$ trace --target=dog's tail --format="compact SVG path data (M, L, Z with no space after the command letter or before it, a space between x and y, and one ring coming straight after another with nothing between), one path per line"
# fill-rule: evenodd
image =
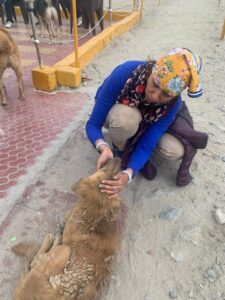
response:
M32 261L37 253L40 247L40 246L32 244L24 243L20 243L11 248L14 253L22 258L22 264L24 273L26 273L30 271L30 265Z
M15 43L13 39L7 30L3 28L0 28L0 52L8 52L10 49L10 43L11 41L14 45Z

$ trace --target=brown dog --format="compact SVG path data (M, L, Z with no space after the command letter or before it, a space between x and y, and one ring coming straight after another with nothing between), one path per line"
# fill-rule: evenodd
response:
M24 98L23 85L23 81L21 64L20 59L18 48L15 42L6 29L0 28L0 104L4 105L8 104L7 103L4 91L3 78L3 74L6 68L11 68L15 71L17 78L19 89L19 96L21 99Z
M100 182L104 179L110 179L120 170L120 159L115 158L110 161L104 167L94 174L79 181L73 188L78 197L78 201L66 217L64 230L62 238L62 244L59 234L55 238L50 234L47 235L41 247L34 258L36 247L33 245L29 245L21 243L13 248L14 252L25 258L24 269L24 273L15 291L14 296L14 300L69 300L73 299L86 300L94 300L98 290L105 282L110 271L114 255L119 245L119 237L117 227L117 219L120 208L120 200L118 196L108 200L107 194L101 192L99 188Z

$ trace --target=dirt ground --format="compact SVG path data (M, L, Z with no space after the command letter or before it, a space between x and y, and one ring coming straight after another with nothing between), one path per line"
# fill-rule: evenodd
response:
M80 124L46 169L33 184L32 188L18 203L18 209L23 209L24 221L20 221L20 229L29 219L30 221L24 237L42 239L45 233L54 227L68 207L72 205L73 197L70 191L71 185L81 177L93 172L98 155L87 140L84 127L93 103L93 99L96 89L115 66L127 60L138 59L145 59L149 56L156 59L171 49L177 47L186 47L198 53L203 58L202 81L204 92L203 96L196 100L189 99L184 91L183 96L193 116L196 129L209 133L209 143L207 148L198 152L191 167L193 181L187 186L182 188L175 186L176 172L180 163L173 164L157 158L158 174L154 181L148 182L138 174L122 194L123 204L123 212L121 217L122 243L110 281L109 287L103 293L102 300L164 300L168 299L225 300L225 225L217 223L212 212L219 207L225 214L225 106L224 100L225 58L225 41L220 41L219 38L225 11L225 1L221 0L219 6L216 0L172 0L162 0L159 6L156 1L145 0L142 21L122 36L116 39L85 68L83 75L88 78L77 91L89 93L90 102ZM15 259L8 272L7 287L2 287L1 299L7 299L19 273L19 262ZM8 236L15 234L19 224L15 222L7 232ZM17 234L17 239L23 238L23 231ZM51 216L52 221L46 220L46 216ZM119 6L122 1L117 0ZM40 231L41 225L44 230Z

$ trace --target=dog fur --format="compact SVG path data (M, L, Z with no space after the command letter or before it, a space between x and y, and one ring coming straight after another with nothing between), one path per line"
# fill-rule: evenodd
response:
M55 237L49 233L44 240L41 247L35 256L37 246L23 243L19 244L13 248L13 251L24 258L24 270L19 283L14 293L14 300L91 300L96 299L97 292L105 282L111 269L114 255L119 246L119 237L117 225L117 219L119 214L121 202L119 196L109 199L107 194L101 192L99 188L100 182L104 179L110 179L120 170L120 158L115 158L110 161L104 167L94 174L79 181L72 187L78 197L77 203L65 217L65 225L62 237L62 242L59 233Z
M7 102L4 91L3 78L3 74L6 68L11 68L15 71L17 78L19 90L19 98L23 99L24 97L23 78L19 52L18 48L14 40L11 36L8 31L2 28L0 28L0 104L6 106Z
M37 0L34 7L34 13L37 17L40 23L41 27L41 36L44 37L44 30L46 29L48 33L50 41L51 43L53 38L53 37L57 37L61 42L61 33L59 28L59 24L57 11L55 7L52 5L52 1L50 0Z

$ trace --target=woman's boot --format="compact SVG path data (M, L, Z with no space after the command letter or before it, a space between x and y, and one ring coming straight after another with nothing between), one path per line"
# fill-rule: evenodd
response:
M179 139L182 143L184 147L184 155L178 171L177 174L176 182L177 186L184 186L188 184L189 184L192 179L192 177L189 170L193 159L197 152L197 149L188 141L181 137L178 137Z

